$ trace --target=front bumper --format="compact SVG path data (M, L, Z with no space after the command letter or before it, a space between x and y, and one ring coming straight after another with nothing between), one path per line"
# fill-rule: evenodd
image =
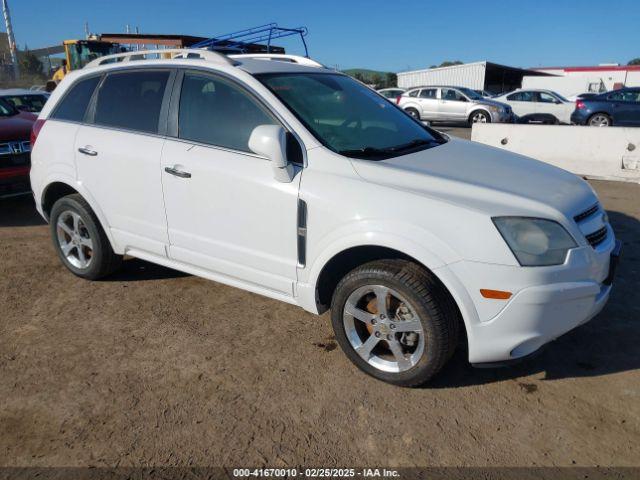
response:
M532 354L547 343L593 318L603 309L609 297L613 275L620 252L620 242L612 238L608 245L597 252L589 247L577 249L564 265L548 270L546 274L539 271L521 268L524 278L518 278L518 272L509 268L492 265L450 265L457 278L465 278L465 287L470 293L483 283L489 288L512 291L514 295L507 302L483 299L478 295L473 298L474 310L478 315L477 321L465 321L469 346L469 361L474 364L497 363L509 362Z

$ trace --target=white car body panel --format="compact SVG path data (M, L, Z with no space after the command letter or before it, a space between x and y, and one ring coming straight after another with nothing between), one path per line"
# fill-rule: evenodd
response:
M134 63L203 69L229 76L260 98L285 127L300 140L305 159L289 183L276 182L270 162L262 157L155 135L146 135L47 119L33 149L31 179L38 209L42 215L45 190L53 181L68 184L86 198L108 234L114 250L291 303L315 313L321 311L315 295L323 269L334 256L353 247L375 246L398 250L431 270L449 290L461 313L467 330L470 362L495 362L523 356L595 315L606 302L611 288L602 284L616 240L601 211L579 224L572 218L598 202L594 192L582 179L552 166L500 150L460 140L384 161L350 159L325 148L279 100L249 72L253 71L318 72L318 67L245 59L239 67L187 59L159 60L91 68L91 73L138 66ZM555 220L567 230L577 243L563 264L550 267L521 267L492 222L493 216L526 216ZM297 264L296 227L298 198L307 204L306 263ZM67 74L38 118L46 120L65 91L83 71ZM608 240L594 248L585 240L585 234L606 226ZM507 301L482 298L480 288L512 291L514 296ZM188 179L164 174L165 167L179 167L193 175ZM78 147L91 147L100 153L96 158L75 153Z

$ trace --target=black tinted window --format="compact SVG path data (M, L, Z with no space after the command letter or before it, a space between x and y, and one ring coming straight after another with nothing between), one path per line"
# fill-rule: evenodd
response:
M80 122L83 121L86 110L92 95L101 77L96 76L81 81L71 87L53 113L52 118L56 119L74 121Z
M436 98L436 89L425 89L421 90L420 95L421 98L434 99Z
M179 137L185 139L213 145L221 146L242 151L250 151L248 147L248 140L254 128L259 125L276 123L249 95L229 82L219 78L205 75L191 74L185 74L182 86L179 110Z
M166 85L169 77L169 71L140 71L138 72L116 73L108 75L99 90L94 120L95 124L153 133L157 132L161 107Z

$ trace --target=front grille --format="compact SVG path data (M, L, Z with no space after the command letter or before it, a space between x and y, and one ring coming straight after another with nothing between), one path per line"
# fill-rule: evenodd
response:
M30 153L19 153L21 154L3 155L0 156L0 168L8 168L26 166L30 166Z
M599 209L599 204L597 203L585 211L584 211L574 217L575 222L578 223L596 213Z
M596 246L600 244L606 239L607 235L607 230L606 226L592 233L585 236L590 245L595 248Z

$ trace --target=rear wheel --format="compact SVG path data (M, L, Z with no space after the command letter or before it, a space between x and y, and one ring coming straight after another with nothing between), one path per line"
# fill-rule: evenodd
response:
M588 123L589 126L604 127L608 127L612 125L612 121L610 116L606 114L602 113L596 113L589 118Z
M337 340L350 360L366 373L384 381L401 386L416 386L426 382L436 375L453 353L458 340L459 314L453 301L442 285L430 274L413 263L402 260L382 260L368 263L353 270L341 280L333 296L331 313L333 326Z
M408 107L405 111L414 118L418 120L420 120L420 115L418 111L414 108Z
M95 280L103 277L115 271L121 265L122 257L114 253L109 241L96 216L86 201L79 194L73 194L62 198L55 202L52 208L50 218L50 225L54 247L63 264L74 274L85 279Z
M490 116L487 112L480 110L473 112L472 113L469 118L469 122L472 123L491 123L491 118Z

